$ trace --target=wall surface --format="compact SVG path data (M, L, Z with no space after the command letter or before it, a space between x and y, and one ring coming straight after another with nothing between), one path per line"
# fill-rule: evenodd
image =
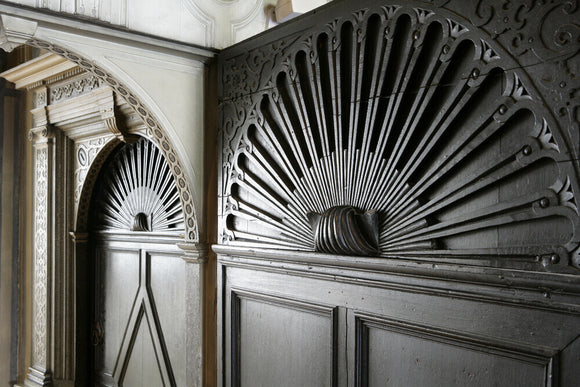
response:
M0 380L11 380L15 377L16 357L16 344L18 336L18 329L11 317L11 313L17 313L18 304L17 295L19 263L17 259L19 247L18 239L19 217L18 211L19 197L19 180L20 158L18 133L15 129L18 121L18 92L6 85L4 81L0 79L0 237Z
M254 35L273 25L272 14L268 12L276 4L277 0L168 0L162 2L158 0L18 0L10 2L17 4L94 19L134 31L178 41L207 47L224 48ZM328 0L309 1L309 9L300 8L301 12L309 10L328 1Z

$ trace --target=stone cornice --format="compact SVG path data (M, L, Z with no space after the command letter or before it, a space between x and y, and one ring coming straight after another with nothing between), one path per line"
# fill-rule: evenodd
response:
M0 14L0 48L4 49L5 51L10 52L15 48L23 44L31 38L35 33L38 25L35 21L23 19L5 14Z
M206 62L215 56L218 50L156 37L127 30L107 24L48 11L10 3L0 0L0 13L21 20L37 24L38 28L46 28L64 31L72 31L78 35L84 35L103 40L127 43L132 46L196 60ZM16 46L25 42L21 40ZM2 43L1 34L0 35L0 44Z
M0 76L13 83L17 89L28 88L41 84L46 79L78 67L77 65L56 54L48 53L11 69L0 74Z

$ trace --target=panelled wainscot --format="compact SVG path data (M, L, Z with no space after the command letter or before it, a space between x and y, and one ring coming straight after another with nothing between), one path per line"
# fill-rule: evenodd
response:
M224 51L219 55L220 113L219 241L213 248L218 255L218 374L222 385L344 386L519 385L577 385L580 381L580 220L576 196L579 191L579 130L577 108L579 44L578 8L570 3L527 2L399 1L345 0L334 3Z

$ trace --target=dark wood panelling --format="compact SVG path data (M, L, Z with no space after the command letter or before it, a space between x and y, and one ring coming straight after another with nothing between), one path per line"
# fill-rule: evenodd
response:
M158 378L163 385L185 385L186 364L185 347L185 264L175 243L168 245L163 243L167 236L161 236L156 244L154 236L148 235L149 243L139 242L139 236L128 234L122 236L101 234L95 237L96 256L95 265L95 296L96 302L93 317L93 336L95 376L100 382L106 384L122 383L129 385L146 385Z
M369 1L345 1L295 25L309 28L292 31L286 27L223 52L220 56L222 154L220 244L239 246L382 256L402 259L450 262L451 258L471 265L578 274L579 266L580 221L575 195L578 190L578 144L546 104L546 90L537 87L538 68L518 66L521 58L500 45L476 22L464 3L427 4L423 2ZM558 27L540 16L566 10L538 6L529 17L549 31ZM356 217L353 213L377 215L372 228ZM567 46L569 59L580 46L577 42ZM565 64L547 63L553 71ZM325 221L312 223L319 216Z
M356 315L357 340L357 360L356 364L357 386L399 386L403 385L422 386L432 386L435 380L438 385L459 385L480 386L501 385L544 386L553 382L553 375L558 373L553 368L556 362L556 354L538 353L530 353L528 349L514 348L507 345L495 345L484 338L463 336L459 333L439 330L375 316Z
M230 296L231 301L232 385L239 386L269 386L278 384L282 381L292 381L295 385L308 386L337 386L336 371L337 346L336 329L337 316L335 309L327 306L272 296L267 294L232 289Z
M242 386L259 384L259 378L243 384L244 378L234 370L244 370L243 356L269 356L260 363L252 363L256 370L254 375L262 375L270 384L272 375L264 376L276 363L286 378L275 379L277 385L290 386L299 373L286 377L289 362L268 354L280 347L272 348L272 343L284 343L290 335L298 344L306 340L309 351L319 353L318 361L325 360L328 340L313 340L303 329L304 323L312 324L312 317L287 306L295 303L299 305L322 305L336 316L336 343L337 385L384 385L376 381L390 380L394 385L408 385L403 381L412 381L411 385L462 385L466 384L511 386L513 381L525 383L516 385L566 385L579 375L571 365L580 355L577 342L580 331L580 309L564 299L558 302L547 299L540 290L524 299L516 292L501 286L472 285L465 283L452 284L445 280L428 280L404 274L398 275L378 270L345 269L339 265L297 262L289 251L283 260L252 256L228 255L225 248L219 251L222 285L219 293L224 312L221 316L224 345L221 349L226 384L239 379ZM242 340L244 321L255 324L246 340ZM274 306L263 307L273 296ZM251 355L244 355L244 345L250 348ZM244 312L253 317L244 320ZM293 332L303 332L296 339ZM296 353L303 354L302 347ZM413 285L404 286L405 281Z
M289 311L233 295L236 289L300 303L325 305L336 310L336 385L576 385L579 378L574 363L580 356L580 219L578 207L580 146L575 94L579 86L574 74L580 53L577 24L579 8L559 3L514 1L508 2L341 0L224 51L219 55L220 125L221 130L218 245L213 248L219 255L218 315L223 383L294 385L284 358L261 359L268 370L255 363L252 380L243 380L245 345L253 353L274 353L269 343L283 343L287 333L298 329L313 316ZM256 325L257 329L243 341L244 313L269 316ZM310 339L310 351L323 351L325 343ZM273 380L272 366L286 377Z
M187 367L186 356L186 316L186 264L179 256L151 253L150 289L151 296L155 301L155 307L158 318L158 323L162 331L169 362L173 370L173 375L177 386L186 386L186 371Z

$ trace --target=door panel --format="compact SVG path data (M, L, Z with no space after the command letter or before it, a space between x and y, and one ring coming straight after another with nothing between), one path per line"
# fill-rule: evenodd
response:
M119 350L124 337L124 334L139 287L140 271L140 256L139 251L109 249L105 246L99 246L96 250L94 273L96 274L94 291L96 303L95 315L93 319L94 323L100 325L103 331L98 333L99 326L93 326L93 344L100 348L95 353L95 369L100 374L113 375Z
M175 244L168 245L134 241L131 234L111 236L100 234L95 244L96 248L94 294L95 304L94 321L102 327L100 338L94 327L93 339L95 344L94 359L95 378L104 385L185 385L185 343L186 339L185 316L185 265ZM158 379L161 384L148 384ZM154 236L148 236L148 240L154 240Z
M93 198L91 242L94 254L93 265L93 342L94 346L93 367L95 384L136 386L149 385L173 386L186 384L186 268L178 243L183 241L184 219L180 200L171 171L161 152L155 145L142 137L133 142L120 145L105 163L97 181Z
M156 354L155 347L150 332L149 321L145 318L140 321L137 332L135 336L132 350L126 367L122 372L122 376L118 384L125 386L135 386L135 387L148 385L155 386L161 386L166 385L162 376L164 371L159 368L159 363Z

